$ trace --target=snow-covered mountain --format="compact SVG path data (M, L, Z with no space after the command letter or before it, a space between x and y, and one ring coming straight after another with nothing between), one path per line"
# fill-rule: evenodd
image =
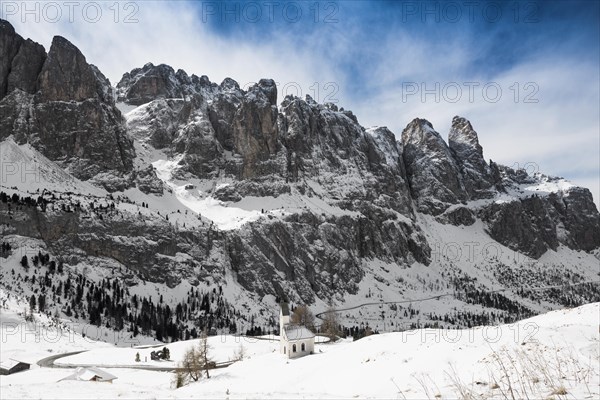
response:
M20 296L45 296L46 311L124 331L142 325L145 333L169 340L185 338L201 327L229 330L260 328L276 329L276 302L283 298L321 311L333 303L347 328L367 325L378 330L400 330L412 326L467 326L510 321L560 307L600 301L598 278L600 217L589 191L557 178L513 169L486 161L474 127L464 118L454 117L447 143L427 120L416 118L397 136L385 127L363 128L354 114L337 106L289 96L278 102L276 83L266 78L245 90L229 77L220 84L161 65L148 64L125 74L115 88L67 39L55 37L49 50L20 37L7 21L0 21L0 146L3 197L0 203L2 286Z

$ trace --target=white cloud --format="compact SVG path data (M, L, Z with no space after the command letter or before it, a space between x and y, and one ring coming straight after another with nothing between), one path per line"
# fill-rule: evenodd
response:
M220 37L209 29L199 16L197 7L185 2L139 2L139 11L135 16L139 23L114 23L114 11L107 9L114 3L103 3L103 18L97 23L88 23L76 12L74 22L69 24L67 16L57 23L49 23L41 19L38 24L28 20L23 24L18 15L8 18L19 34L43 44L48 49L54 35L64 36L81 50L89 62L95 64L115 85L124 73L150 62L156 64L165 63L176 69L184 69L189 74L206 75L213 81L219 83L226 77L232 77L242 85L257 81L262 78L272 78L283 85L295 82L299 84L303 94L309 93L314 82L324 83L334 81L338 75L335 65L326 65L312 55L312 48L297 47L290 36L283 35L276 40L248 43Z

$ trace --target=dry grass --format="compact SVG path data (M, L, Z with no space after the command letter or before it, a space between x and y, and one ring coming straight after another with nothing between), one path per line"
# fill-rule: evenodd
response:
M454 366L450 364L450 370L446 371L446 375L450 380L455 391L459 396L460 399L469 400L473 400L476 398L476 394L473 389L472 384L470 388L461 380Z
M587 398L598 398L599 390L597 383L600 379L600 351L584 360L572 347L546 346L537 342L531 342L527 346L514 349L501 348L493 351L487 361L488 382L473 379L471 383L465 382L452 364L445 373L453 392L451 397L469 400L482 399L503 399L507 400L528 399L553 399L557 400L571 398L577 395ZM440 398L441 392L434 381L426 374L415 375L412 377L416 379L427 399Z
M492 364L489 369L492 380L495 384L490 388L499 393L501 399L535 399L556 396L560 398L566 398L571 389L584 387L589 397L593 398L598 392L593 393L590 384L593 378L598 379L598 371L591 356L588 362L582 363L580 358L575 355L572 348L547 347L537 344L526 349L509 350L505 348L492 353Z
M564 396L568 394L567 389L563 387L558 387L560 388L556 388L551 394L551 395L555 395Z

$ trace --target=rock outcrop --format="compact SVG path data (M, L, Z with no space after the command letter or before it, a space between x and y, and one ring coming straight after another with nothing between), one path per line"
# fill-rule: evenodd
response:
M4 20L0 20L0 55L3 55L0 59L0 100L6 95L8 86L8 78L10 74L13 60L17 54L21 45L23 38L17 34L11 24Z
M482 206L479 210L479 216L487 225L490 236L495 240L510 248L537 259L548 250L556 250L560 244L575 250L591 251L600 247L600 216L588 189L576 187L569 187L563 190L539 195L535 194L516 198L509 202L495 202ZM530 183L539 183L539 178L547 182L557 179L542 176L538 178L529 177ZM506 180L504 185L510 185L512 181ZM526 179L521 175L515 174L521 180Z
M494 203L482 210L480 216L487 223L490 236L500 243L516 251L521 252L534 258L538 258L549 249L556 250L558 243L556 228L541 199L536 197L504 203Z
M115 105L110 83L95 66L88 64L82 53L66 39L58 36L53 39L51 47L47 55L42 46L29 40L23 40L6 20L0 23L0 140L12 135L18 143L29 143L50 159L58 163L75 176L83 180L95 179L95 183L111 182L111 188L116 180L121 182L116 187L128 187L135 154L132 141L128 137L122 117Z
M41 71L47 56L44 48L39 44L28 39L21 43L18 52L12 61L11 70L8 79L7 93L11 93L15 90L21 90L27 93L35 93L37 89L37 78Z
M568 247L579 249L586 251L592 251L600 246L600 217L591 193L588 189L579 187L572 187L563 193L551 194L548 198L549 202L555 209L559 220L564 227L565 243Z
M157 99L182 99L187 96L216 90L217 85L210 82L206 76L198 77L194 75L190 77L182 70L175 71L172 67L162 64L156 66L152 63L148 63L141 68L137 68L129 72L124 74L117 86L117 101L126 103L132 105L141 105Z
M121 93L139 93L130 89L146 75L165 77L159 87L167 87L167 91L146 90L141 97L121 97L126 102L141 98L148 102L129 120L129 129L136 138L149 141L155 148L166 148L182 157L175 175L181 178L192 176L204 179L227 176L233 179L232 183L215 191L212 195L224 201L239 201L248 196L278 196L295 192L323 196L342 209L367 215L382 224L393 219L389 209L412 219L415 211L436 216L437 220L446 224L470 226L479 218L483 220L491 236L499 242L535 258L562 243L577 249L592 248L596 242L593 217L585 219L585 227L576 239L570 234L556 234L575 216L567 217L546 199L534 200L517 198L507 203L492 202L472 208L466 206L470 201L491 199L512 187L537 183L538 179L521 170L515 170L485 161L477 133L465 118L454 117L449 135L448 145L426 120L416 119L409 123L399 143L392 132L385 128L364 129L353 114L332 104L318 104L308 96L304 99L288 96L276 107L277 89L273 81L264 79L245 91L233 79L227 78L218 86L204 77L200 80L181 71L175 73L172 68L148 64L125 75L119 85ZM419 233L421 229L415 224L410 228Z
M38 77L38 87L39 89L38 98L40 102L72 101L79 102L94 98L98 98L97 86L104 82L99 82L91 66L87 63L85 58L75 46L63 37L56 36L53 40L46 60Z
M49 206L44 213L34 207L22 207L17 218L11 217L10 205L0 203L0 223L9 227L3 231L7 235L14 234L45 240L52 251L60 255L63 260L72 265L92 259L109 259L126 266L141 277L174 286L184 279L193 279L194 268L200 265L190 259L188 265L177 262L174 258L179 251L196 254L207 253L206 229L186 232L175 232L167 221L161 218L148 223L144 219L136 218L135 214L106 211L95 213L84 206L71 208L69 213L59 209L53 210Z
M403 155L412 195L416 202L419 211L435 215L440 214L451 205L466 201L468 198L458 166L447 145L429 121L417 118L410 122L404 130L402 134Z
M470 199L490 198L494 196L495 192L494 180L489 166L486 162L483 156L483 149L479 143L478 136L469 121L461 117L455 116L452 121L452 125L449 134L448 141L449 147L459 167L465 189Z

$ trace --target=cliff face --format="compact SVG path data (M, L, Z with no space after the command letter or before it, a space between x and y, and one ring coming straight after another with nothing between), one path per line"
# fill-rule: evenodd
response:
M496 187L492 172L490 166L486 162L483 156L483 149L479 143L478 135L473 128L470 122L464 118L454 116L448 138L449 147L460 169L465 189L471 199L490 198L494 196Z
M18 36L7 22L0 22L0 141L12 136L15 146L29 144L60 171L103 188L117 196L139 196L138 200L116 202L116 211L91 207L91 198L67 194L58 187L48 187L54 208L42 210L40 204L23 208L0 203L0 223L9 226L4 233L42 239L53 251L76 263L98 259L111 260L147 279L174 286L183 281L211 280L223 282L230 278L256 296L291 296L310 303L359 294L372 265L385 265L385 276L416 266L439 266L432 249L446 227L477 231L478 239L490 241L536 259L550 250L594 251L600 247L600 218L589 191L540 174L534 176L486 161L476 131L466 118L454 117L447 144L429 121L418 118L410 122L398 138L386 127L363 128L352 112L330 104L317 104L313 99L288 96L278 104L277 86L266 78L245 90L229 77L220 84L164 65L149 64L125 74L116 89L117 102L138 106L124 119L115 104L113 90L105 77L67 40L56 36L48 53L39 45ZM260 214L230 230L220 229L217 217L178 212L201 202L208 214L217 203L222 213ZM159 179L152 162L172 163L172 168ZM73 205L72 211L64 211L61 204Z
M135 155L133 143L127 134L122 115L116 107L110 83L95 66L88 64L82 53L64 37L55 37L48 53L37 43L21 38L7 21L0 21L0 111L0 140L11 136L19 143L30 143L52 161L57 162L73 175L84 180L92 180L112 191L136 185L133 163Z
M402 134L402 142L404 150L404 157L412 193L419 211L436 215L444 211L449 205L464 202L468 197L458 165L447 145L429 121L417 118L407 125Z
M508 202L493 203L480 209L479 214L482 220L486 222L490 236L494 239L510 248L536 258L540 257L549 249L556 250L560 244L575 250L591 251L599 247L600 239L600 220L591 194L588 189L570 186L567 190L551 193L547 196L539 196L535 194Z
M319 105L309 97L302 99L289 96L276 107L277 91L272 80L262 80L247 91L242 90L234 80L227 79L219 85L210 82L207 77L198 78L162 65L148 65L126 74L118 86L124 101L136 104L141 97L154 112L129 120L129 129L152 143L182 155L177 174L207 179L225 175L233 179L233 183L213 194L222 200L237 201L247 196L277 196L298 189L305 193L317 193L344 210L357 211L370 218L396 212L414 221L415 212L436 216L438 221L455 225L471 225L480 217L493 239L513 249L536 258L561 244L577 250L592 250L600 245L596 234L599 218L588 190L581 188L560 190L549 197L532 198L518 193L522 185L534 186L551 178L543 176L529 176L523 171L514 171L485 160L477 133L470 122L462 117L454 116L447 143L427 120L417 118L406 126L399 142L387 128L364 129L353 114L332 104ZM162 82L147 87L139 84L149 75ZM507 191L514 195L509 202L493 200L508 195ZM475 207L468 206L470 201L487 200ZM565 200L582 207L564 207ZM169 87L168 91L156 91L155 87ZM414 232L422 232L421 226L413 225ZM389 220L379 217L378 224ZM167 100L171 95L182 98Z

